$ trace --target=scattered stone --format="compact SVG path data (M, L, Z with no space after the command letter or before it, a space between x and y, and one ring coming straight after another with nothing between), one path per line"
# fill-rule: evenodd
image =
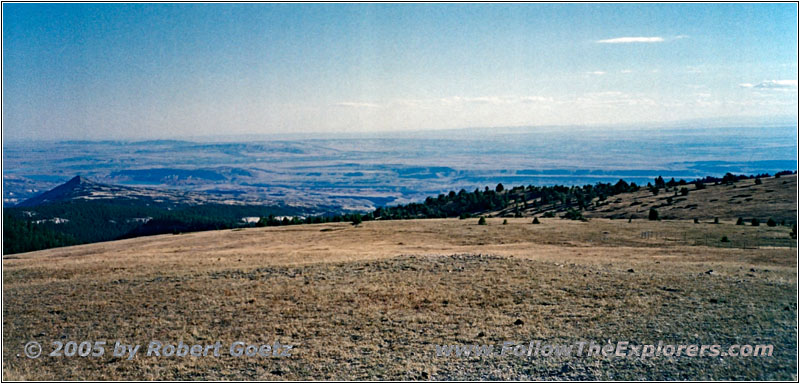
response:
M635 269L630 268L632 269L628 269L627 272L632 273L636 272L633 270Z
M478 333L477 336L478 337L484 337L485 335L486 334L482 331Z
M517 319L514 323L514 325L523 325L524 323L521 319Z
M705 274L712 275L716 275L717 273L713 270L709 270L705 272Z
M712 298L708 301L713 304L719 303L718 302L718 300L714 298Z

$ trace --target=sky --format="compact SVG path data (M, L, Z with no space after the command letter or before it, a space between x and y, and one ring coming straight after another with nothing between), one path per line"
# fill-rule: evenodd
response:
M174 138L211 135L409 131L480 127L648 124L696 119L796 117L798 107L797 4L192 4L2 4L3 55L3 138L8 139L113 139Z

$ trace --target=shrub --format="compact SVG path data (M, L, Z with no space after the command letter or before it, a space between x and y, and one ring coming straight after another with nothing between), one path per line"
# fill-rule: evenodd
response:
M482 216L479 218L478 225L487 225L487 223L485 217Z
M693 220L694 224L698 224L699 222L700 221L696 218Z
M503 192L504 188L504 187L502 183L498 183L495 189L497 193Z
M563 217L564 218L572 220L584 220L584 218L582 214L579 210L576 210L571 208L567 210L567 211Z
M793 224L791 234L790 233L792 239L797 239L797 223Z
M464 219L471 218L472 216L471 214L467 213L462 213L459 215L459 219L463 220Z
M685 187L682 187L680 190L680 194L683 196L687 196L689 193L689 189Z
M508 223L507 219L504 219L503 223L501 224L506 225L508 224Z
M755 185L761 185L762 183L762 182L760 178L756 178L755 181Z
M545 212L542 216L544 218L551 218L555 217L555 212L551 211L547 211L549 212Z
M658 211L654 208L650 208L649 214L648 215L648 219L652 221L654 221L659 220L659 216Z
M352 225L356 226L362 223L362 218L360 214L354 214L352 217Z
M695 185L696 190L700 190L705 189L705 185L701 182L696 182Z
M539 222L538 218L534 217L533 222L532 220L532 224L540 224L540 220Z
M737 220L736 225L744 225L743 218L741 217L740 216Z
M714 224L719 224L719 219L720 218L716 217L714 219Z
M774 227L778 224L771 218L769 218L767 222L767 226L772 227Z
M721 241L722 242L729 242L729 238L728 240L727 236L722 236Z
M756 218L753 218L751 221L751 225L754 226L758 226L760 225L760 221Z

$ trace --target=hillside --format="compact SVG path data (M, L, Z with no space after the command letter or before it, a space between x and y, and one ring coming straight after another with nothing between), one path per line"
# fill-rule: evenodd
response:
M254 225L246 220L261 217L306 215L308 210L279 204L268 204L244 201L233 204L210 195L146 188L137 188L97 183L77 176L67 182L13 207L3 209L3 254L24 252L55 247L166 233L175 233Z
M712 220L716 217L722 220L735 220L740 217L746 220L756 218L765 223L770 217L778 222L796 223L797 218L797 174L783 176L779 178L771 177L760 179L762 182L759 186L754 179L747 179L729 184L706 184L704 189L699 190L693 185L688 185L689 193L683 197L679 191L681 186L655 195L647 190L618 195L598 206L590 207L585 214L588 217L625 218L646 218L650 208L656 208L661 218L667 219L702 220Z
M32 207L45 204L60 203L71 201L125 201L145 205L156 205L166 207L192 205L212 204L245 205L247 201L218 197L214 195L162 189L134 187L107 184L94 182L84 177L76 176L67 182L41 194L21 202L15 206L20 207Z
M357 226L341 223L241 229L156 236L46 250L3 257L3 380L97 379L102 380L533 380L797 380L797 244L785 226L737 226L732 222L694 224L690 221L611 220L599 218L586 222L553 218L534 226L529 218L490 218L487 225L477 225L477 219L370 221ZM435 345L476 343L498 345L510 340L572 343L584 340L687 344L774 344L773 357L662 357L650 359L529 357L460 358L436 356ZM292 357L157 358L140 355L131 360L107 356L96 358L26 358L21 349L27 341L78 340L86 339L145 344L151 340L173 343L273 343L294 344Z
M775 177L726 176L721 178L706 177L717 181L695 182L671 182L659 187L656 194L651 187L628 184L623 179L615 184L607 183L588 184L583 186L516 186L508 189L504 188L454 192L429 198L422 203L379 209L373 214L377 217L397 219L412 218L467 217L471 216L508 217L562 216L571 211L575 217L621 219L647 219L651 208L657 209L661 219L702 220L736 220L740 217L748 221L754 218L764 222L770 219L790 225L796 223L797 189L797 173Z
M797 174L776 177L761 178L761 185L756 184L755 179L745 179L730 183L703 183L704 188L698 190L695 184L663 189L656 195L646 188L640 187L638 191L618 194L603 200L593 198L582 213L586 218L639 219L647 219L650 208L657 209L662 219L703 220L712 220L716 218L727 220L735 220L740 217L746 220L756 218L764 222L771 218L779 222L796 223L797 191ZM530 207L519 209L524 216L535 216L551 212L555 214L565 211L566 207L562 204L541 205L539 199L516 199L512 198L507 208L484 213L493 216L514 216L516 206L524 204ZM680 192L681 188L687 188L688 194L683 196Z

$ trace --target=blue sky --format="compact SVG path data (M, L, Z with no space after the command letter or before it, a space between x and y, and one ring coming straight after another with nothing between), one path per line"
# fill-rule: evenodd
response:
M797 116L797 10L795 4L162 4L3 4L3 135L8 138L140 138L232 134L420 130L470 127L654 123L690 119Z

